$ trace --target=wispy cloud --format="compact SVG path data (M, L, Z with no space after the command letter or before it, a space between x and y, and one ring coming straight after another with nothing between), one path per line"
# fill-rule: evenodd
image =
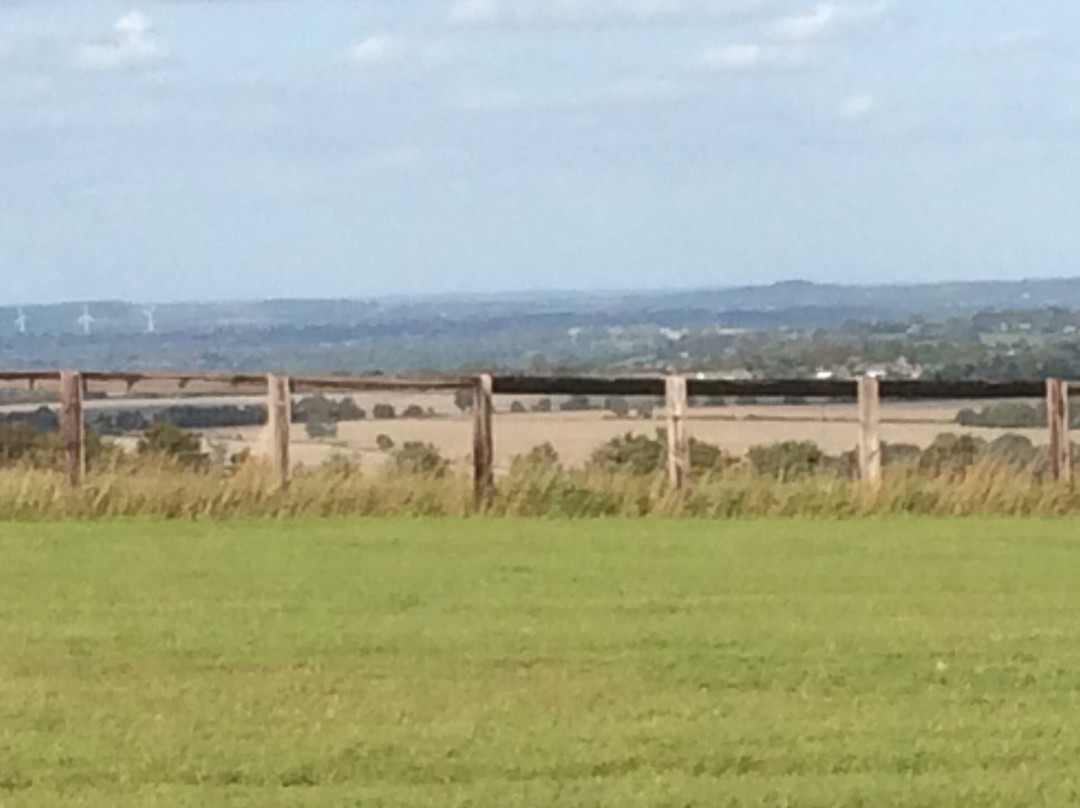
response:
M95 40L81 43L76 46L74 58L76 66L86 70L107 71L139 68L159 63L168 56L167 48L151 26L147 17L140 12L132 12L121 17L115 22L109 35Z
M373 70L384 69L432 68L451 62L455 55L455 49L443 43L388 33L377 33L360 38L350 45L347 54L347 61L356 67Z
M805 67L809 64L810 56L807 50L801 47L788 44L770 43L748 43L725 44L706 50L700 58L699 66L709 71L729 73L742 73L797 70Z
M589 25L686 22L705 19L726 20L750 18L763 13L773 4L770 0L456 0L451 9L450 17L453 22L472 25Z
M837 111L838 116L844 120L854 122L864 121L874 116L879 107L879 101L877 97L868 93L852 94L842 100Z
M772 33L778 39L800 42L815 42L845 34L887 29L895 25L897 12L894 4L890 2L845 5L831 2L819 4L809 10L781 17L772 27Z
M407 49L401 40L392 36L380 34L370 36L356 41L349 47L348 56L350 62L361 67L382 67L400 63L407 58Z

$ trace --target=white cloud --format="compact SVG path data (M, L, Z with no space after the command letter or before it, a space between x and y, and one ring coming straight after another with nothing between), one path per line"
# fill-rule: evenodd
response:
M136 68L158 63L167 56L166 48L152 28L146 16L136 11L123 16L116 21L109 36L95 41L81 43L75 50L75 62L78 67L88 70L104 71Z
M886 29L895 23L895 8L892 2L880 2L871 4L849 5L828 2L819 4L807 11L782 17L773 25L773 33L779 39L798 42L812 42L855 31L879 28Z
M809 62L809 53L802 48L786 44L768 43L737 43L719 46L708 50L700 57L699 66L715 72L742 73L795 70L805 67Z
M451 8L450 18L454 22L473 25L585 25L662 22L681 22L704 19L739 19L761 14L769 0L457 0Z
M454 48L440 42L419 40L390 34L380 33L357 40L348 48L347 59L354 66L368 70L385 69L403 69L410 68L429 69L443 65L451 61L458 55Z
M871 117L877 112L879 105L878 99L874 95L863 93L849 96L842 101L837 111L839 117L845 120L854 122L866 120Z
M349 49L349 60L354 64L365 67L380 67L399 63L406 58L406 49L401 41L388 35L373 35L353 43Z

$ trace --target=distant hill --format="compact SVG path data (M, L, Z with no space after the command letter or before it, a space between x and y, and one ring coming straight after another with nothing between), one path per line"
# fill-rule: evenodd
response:
M1039 280L955 282L932 284L858 286L791 281L762 286L670 291L579 292L545 292L481 295L458 295L360 300L284 300L161 304L155 310L155 325L157 332L211 333L223 330L261 330L277 328L353 328L369 333L445 330L451 323L466 328L509 321L558 319L568 325L591 324L628 325L659 322L669 326L708 324L769 328L787 325L833 325L849 320L869 321L907 318L913 313L933 320L994 309L1080 308L1080 278ZM80 317L86 308L93 317L92 334L139 334L147 329L142 304L113 301L91 301L23 307L28 332L33 335L81 335ZM17 307L0 308L0 336L16 336Z

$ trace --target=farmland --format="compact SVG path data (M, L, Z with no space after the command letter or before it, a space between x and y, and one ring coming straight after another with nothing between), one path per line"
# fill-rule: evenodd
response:
M857 441L857 414L854 404L826 404L800 405L735 405L724 407L696 407L690 412L689 434L739 456L754 446L787 441L813 441L828 453L837 454L851 450ZM366 420L340 423L336 440L309 440L302 425L294 425L291 436L294 460L310 466L319 465L336 454L364 463L380 463L382 458L376 447L377 436L387 434L397 443L420 441L435 445L447 457L464 464L471 449L471 427L467 417L455 413L448 399L437 396L384 396L380 397L395 403L399 412L410 404L436 409L438 417L419 420L399 419L391 421ZM611 438L628 433L651 435L665 424L659 409L655 420L635 418L619 419L604 411L511 414L509 399L496 401L495 446L497 469L505 472L512 458L548 441L571 467L583 465L595 448ZM925 448L942 432L975 434L990 441L1007 432L1024 435L1037 444L1046 442L1046 429L997 429L960 427L955 418L965 402L934 402L918 404L888 404L883 411L882 439L890 443L909 443ZM227 442L230 452L260 448L261 430L250 428L210 430L209 437ZM370 411L370 401L359 396L359 403Z
M663 521L351 520L209 523L115 522L0 525L0 688L0 805L7 806L688 806L993 806L1077 804L1080 745L1076 520Z

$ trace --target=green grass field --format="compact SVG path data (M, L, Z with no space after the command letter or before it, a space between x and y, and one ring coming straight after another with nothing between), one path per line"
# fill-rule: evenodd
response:
M0 807L260 806L671 806L1074 806L1080 796L1080 520L914 520L709 522L658 521L362 520L226 523L131 522L0 524Z

